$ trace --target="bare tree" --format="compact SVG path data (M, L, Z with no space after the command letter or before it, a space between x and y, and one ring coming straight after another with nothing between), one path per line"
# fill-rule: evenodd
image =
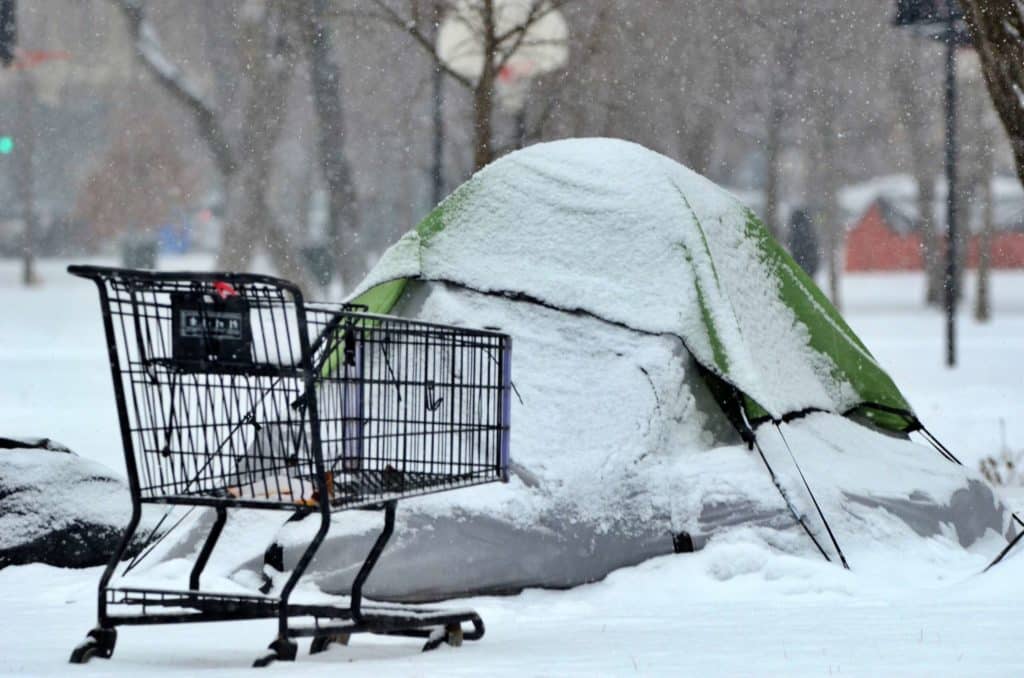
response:
M911 171L917 188L916 197L918 224L921 236L926 279L925 304L936 305L941 304L944 269L943 253L934 218L936 168L940 167L940 145L936 143L932 112L938 109L938 100L925 88L921 88L919 83L924 77L920 66L931 56L935 56L926 42L923 47L915 38L909 45L910 53L901 67L892 69L890 84L897 95L898 109L901 113L899 121L904 130L911 161Z
M980 231L978 237L977 281L974 314L976 319L980 322L986 322L991 319L990 279L991 257L991 246L994 227L994 202L993 189L994 167L994 154L990 146L986 146L983 156L982 174L984 179L981 189L982 210Z
M358 256L360 223L356 190L345 150L346 133L340 83L340 68L335 60L328 11L328 0L311 0L303 6L301 21L303 40L307 53L314 106L318 121L318 154L321 170L328 189L327 237L345 289L350 289L364 272Z
M963 0L963 8L978 52L989 93L1007 133L1016 163L1018 175L1024 183L1024 6L1017 0Z
M995 224L993 183L995 176L995 148L998 133L998 124L989 100L985 96L976 60L961 61L966 75L964 84L966 149L964 153L967 167L967 198L975 198L975 209L971 210L977 218L977 228L973 229L977 250L976 288L974 310L975 319L983 323L991 318L990 288L991 246Z
M204 93L202 87L169 57L162 47L157 30L147 19L145 0L111 0L125 18L138 60L162 88L191 114L199 135L204 140L223 181L228 212L217 266L231 270L244 270L250 265L255 243L263 243L280 273L306 287L310 283L291 238L275 219L267 200L271 153L281 129L286 102L287 86L293 71L296 45L293 7L283 0L246 0L238 14L239 43L243 65L241 71L248 87L248 95L243 105L242 137L237 144L231 143L224 122L225 116Z
M512 146L511 117L492 109L489 135L477 124L476 77L461 83L439 65L434 52L439 10L449 15L457 0L315 0L225 0L198 2L36 0L19 5L26 45L58 46L79 57L38 71L37 132L64 134L36 143L36 195L40 215L66 216L70 196L117 131L110 110L160 110L179 134L183 153L201 172L197 201L225 194L227 227L246 262L252 245L262 247L268 236L243 220L243 176L254 159L272 147L271 166L248 177L249 186L271 185L257 204L294 252L311 217L337 233L342 246L356 249L354 265L343 265L346 280L432 206L436 121L444 127L445 180L458 181L472 170L481 137L491 136L491 157ZM528 137L536 141L585 136L612 136L637 142L674 158L728 186L750 191L771 184L777 222L780 204L799 201L824 209L831 182L840 186L908 168L919 177L926 218L934 201L928 194L941 167L939 111L941 60L932 58L928 41L903 40L889 25L893 0L755 3L750 0L589 0L561 6L571 41L568 67L535 79L527 111ZM250 69L271 70L290 82L266 116L248 107L256 93ZM917 112L901 105L891 72L909 71ZM0 113L15 119L16 78L0 81ZM329 180L346 157L359 205ZM826 56L840 104L832 107L817 68ZM797 51L792 77L783 77L777 56L788 43ZM16 178L0 179L0 199L17 205ZM144 19L149 31L123 31L125 9ZM432 106L431 88L435 73L445 82L444 107ZM995 145L997 171L1012 166L1008 145ZM247 56L242 33L260 38L264 54ZM125 96L133 65L141 75L137 97ZM70 121L88 123L88 133L60 131ZM314 33L309 18L316 12L328 14ZM765 156L775 157L773 179L767 182ZM253 31L243 26L250 16L266 18ZM911 135L924 150L912 163ZM331 109L335 84L344 107ZM822 217L822 229L839 221ZM343 215L356 208L354 223ZM313 85L323 75L327 88ZM824 229L818 242L829 245Z
M760 89L764 124L764 133L760 140L765 162L764 193L764 221L771 232L779 241L785 241L780 211L783 191L782 186L783 170L782 166L786 126L793 112L801 54L806 45L807 15L801 11L786 11L777 7L762 7L757 11L742 5L737 10L749 19L752 29L759 35L756 41L761 53L754 58L768 85L767 91Z
M817 132L821 154L820 164L815 173L820 184L820 197L817 202L819 208L817 222L820 229L824 231L824 256L828 278L829 297L836 308L841 308L840 282L843 263L841 259L844 236L843 225L839 210L838 195L841 181L839 164L835 161L840 151L840 133L835 124L841 105L839 93L836 84L831 79L823 84L816 111Z
M447 2L447 11L452 12L459 11L463 16L463 20L476 31L483 58L480 74L475 78L467 78L453 70L439 55L435 41L423 28L419 19L423 11L419 0L409 0L404 13L387 0L365 0L376 8L375 16L404 31L420 46L439 69L472 94L474 150L473 169L477 170L490 163L495 157L493 134L497 77L523 43L532 27L550 12L557 10L575 0L531 0L525 19L509 28L498 31L497 0L467 0Z

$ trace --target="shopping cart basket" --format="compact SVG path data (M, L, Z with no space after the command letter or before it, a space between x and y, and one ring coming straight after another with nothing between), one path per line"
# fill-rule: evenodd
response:
M296 637L313 637L312 652L359 631L426 638L424 649L481 638L485 627L474 611L448 611L409 605L363 603L362 589L393 530L398 499L507 479L509 439L510 338L503 334L370 314L360 307L305 302L297 286L268 276L232 273L150 272L71 265L69 273L93 280L98 287L132 502L130 524L99 582L98 624L70 656L74 664L113 654L117 626L278 618L278 635L254 665L296 658ZM228 509L276 509L320 516L319 528L280 589L267 594L218 593L201 589L200 577L227 519ZM211 507L217 516L191 570L187 589L172 590L110 586L114 573L133 540L145 504ZM333 513L348 509L384 510L384 528L356 576L345 605L310 605L291 602L291 595L329 529Z

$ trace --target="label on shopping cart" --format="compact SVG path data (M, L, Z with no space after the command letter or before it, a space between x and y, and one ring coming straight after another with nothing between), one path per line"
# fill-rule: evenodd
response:
M252 332L248 300L237 296L224 298L198 293L182 293L172 295L173 356L175 360L198 361L209 363L252 364Z

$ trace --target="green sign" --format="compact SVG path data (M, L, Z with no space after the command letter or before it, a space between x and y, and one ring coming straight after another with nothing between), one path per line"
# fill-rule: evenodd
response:
M12 153L14 148L14 141L12 137L8 136L0 136L0 155L7 155Z

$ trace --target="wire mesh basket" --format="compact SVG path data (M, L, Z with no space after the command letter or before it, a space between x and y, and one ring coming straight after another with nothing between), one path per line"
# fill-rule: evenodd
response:
M371 314L359 306L305 302L297 287L280 279L250 274L168 273L74 266L68 272L93 280L98 286L135 517L124 544L134 530L141 505L152 503L214 506L220 516L193 576L195 586L229 507L321 512L325 535L331 511L355 508L385 508L391 525L397 499L508 479L511 339L505 334ZM109 571L101 584L101 630L118 622L105 611L106 600L135 600L137 596L106 596ZM257 607L281 617L283 643L290 636L286 585L280 605ZM296 581L324 535L319 533L292 576ZM419 614L406 620L417 629L431 619ZM196 598L197 614L209 614L209 606ZM161 594L151 600L181 599Z

